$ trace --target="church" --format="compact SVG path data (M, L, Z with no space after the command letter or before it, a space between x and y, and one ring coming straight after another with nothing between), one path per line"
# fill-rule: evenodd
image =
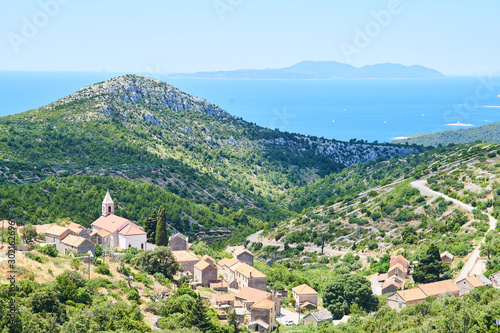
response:
M155 245L147 243L147 234L143 228L128 220L114 214L114 203L108 190L102 203L102 215L91 224L92 228L91 239L94 244L105 245L118 248L117 250L133 247L144 250L154 249Z

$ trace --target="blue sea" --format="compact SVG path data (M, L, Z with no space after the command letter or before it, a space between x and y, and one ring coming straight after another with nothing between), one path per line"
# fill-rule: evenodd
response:
M500 77L493 79L474 77L452 77L437 79L412 79L392 80L386 79L288 80L222 80L200 79L170 79L157 73L153 77L167 82L192 95L202 97L219 106L236 116L269 128L346 141L354 138L372 141L387 142L396 137L402 137L413 134L434 132L467 127L446 126L455 123L477 126L500 121ZM123 73L7 72L0 72L0 116L14 114L42 106L77 91L82 87L114 77Z

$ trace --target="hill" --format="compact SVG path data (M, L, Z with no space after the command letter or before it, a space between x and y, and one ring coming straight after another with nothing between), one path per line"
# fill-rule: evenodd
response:
M455 144L469 143L478 141L495 142L500 142L500 122L499 122L489 124L471 128L452 130L442 132L411 135L404 139L397 140L393 140L392 143L402 144L406 143L427 146L433 146Z
M191 96L161 81L132 75L126 75L90 86L46 106L19 114L0 118L0 165L3 169L0 181L4 183L21 183L40 180L49 175L108 175L151 182L177 193L182 197L207 205L220 203L237 207L261 207L267 198L279 194L291 187L304 185L308 182L354 164L396 156L401 156L420 151L419 147L371 144L361 141L349 143L267 129L235 117L205 100Z
M246 69L229 71L199 72L190 74L186 73L170 74L167 77L180 78L228 79L286 79L309 80L313 79L318 80L342 78L434 78L445 77L436 70L417 65L411 66L406 66L399 64L382 64L370 65L358 68L351 65L332 61L303 61L294 65L288 67L275 69Z

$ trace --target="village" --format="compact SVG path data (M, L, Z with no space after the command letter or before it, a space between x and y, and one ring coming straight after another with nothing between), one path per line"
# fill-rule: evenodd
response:
M287 290L270 290L266 275L254 267L254 255L245 246L229 246L224 250L233 257L216 260L208 255L198 256L194 253L188 237L180 233L175 233L169 237L168 245L176 262L182 266L182 270L176 273L174 280L177 286L183 283L199 293L217 312L221 322L226 322L228 312L232 310L236 313L239 323L245 325L252 331L265 332L274 330L279 323L288 326L302 324L306 325L311 324L316 326L324 322L339 321L343 318L334 318L328 310L322 307L322 302L319 293L307 284L302 284ZM75 223L33 225L38 235L44 235L44 242L40 245L49 245L55 248L62 254L73 256L85 255L91 258L95 256L96 246L101 246L117 252L130 248L141 250L154 250L157 246L147 242L146 231L135 223L114 214L114 202L108 191L102 203L102 215L91 224L89 229ZM475 288L491 285L495 288L500 288L500 271L487 278L481 274L472 275L452 281L451 279L418 285L409 289L404 287L414 284L412 276L416 262L410 262L401 255L392 255L390 259L389 272L373 277L372 286L374 294L387 296L387 305L398 311L408 306L426 301L430 297L441 298L446 295L461 297ZM442 264L450 264L454 258L448 251L441 254ZM282 297L293 300L288 307L282 307ZM30 250L25 246L19 246L19 250ZM23 227L18 227L20 234ZM206 294L207 289L212 292Z

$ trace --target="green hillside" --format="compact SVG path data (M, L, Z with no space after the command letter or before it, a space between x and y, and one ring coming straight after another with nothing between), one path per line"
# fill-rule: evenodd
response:
M500 142L500 122L497 122L481 126L463 129L451 130L442 132L411 135L407 139L395 140L391 143L402 144L406 143L427 146L433 146L455 144L470 143L478 141L495 142Z

